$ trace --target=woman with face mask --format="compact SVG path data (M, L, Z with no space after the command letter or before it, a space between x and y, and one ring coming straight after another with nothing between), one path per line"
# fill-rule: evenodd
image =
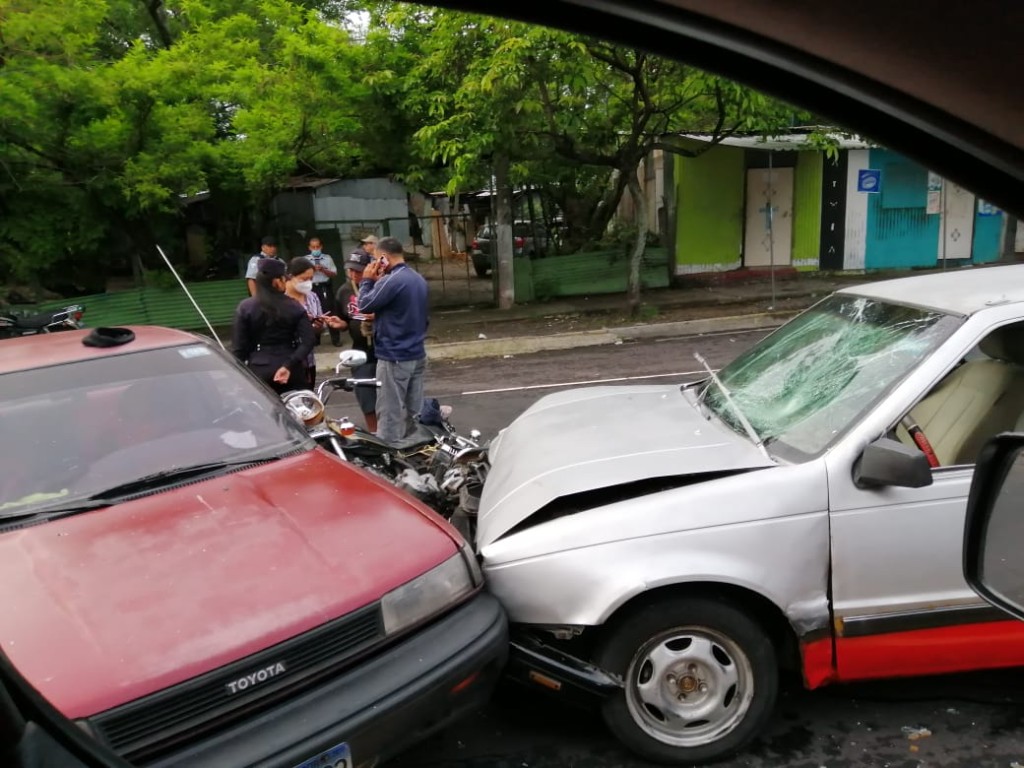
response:
M315 338L319 337L325 327L338 331L347 327L342 319L324 311L320 297L313 289L314 285L313 279L315 272L313 263L305 257L291 259L288 266L285 294L303 307L310 320ZM307 356L305 372L309 389L315 386L316 371L315 353L311 350Z
M276 259L261 259L258 263L254 295L240 303L236 311L233 332L233 352L253 373L279 394L296 389L307 388L306 365L314 345L314 334L311 322L305 310L285 294L288 280L284 263Z

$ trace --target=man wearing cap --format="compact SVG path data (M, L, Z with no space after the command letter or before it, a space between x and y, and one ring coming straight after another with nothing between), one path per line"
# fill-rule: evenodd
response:
M384 441L393 443L403 438L411 430L423 404L423 381L426 365L425 341L428 321L427 284L425 279L405 263L402 245L396 238L387 237L376 243L377 258L366 267L360 281L357 301L360 311L374 314L374 346L377 358L377 372L381 383L377 404L378 426L377 435Z
M268 258L280 261L283 266L285 262L277 256L277 242L275 238L271 236L264 236L261 241L261 251L249 259L245 276L247 284L249 295L254 297L256 290L256 285L255 281L259 268L259 263L261 259Z
M360 261L364 261L368 264L374 259L377 245L378 239L375 235L369 234L361 239L359 244L349 257L358 256Z
M367 362L362 366L356 367L351 374L356 378L377 378L377 360L373 349L372 326L373 316L360 311L358 304L358 289L364 271L373 258L364 249L356 249L344 264L347 280L337 291L335 304L337 313L346 323L352 342L352 348L366 352ZM378 427L376 410L377 392L375 387L356 387L355 394L369 432L376 432Z

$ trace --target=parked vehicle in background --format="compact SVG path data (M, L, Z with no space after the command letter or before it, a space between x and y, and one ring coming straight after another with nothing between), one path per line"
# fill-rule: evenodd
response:
M67 305L61 309L31 314L9 313L0 313L0 339L6 339L72 330L81 328L84 309L83 305Z
M547 234L541 225L532 225L525 221L518 221L513 224L513 256L535 258L548 255L552 244ZM494 268L496 255L496 238L494 225L486 225L480 228L470 244L470 252L475 272L479 277L483 277Z
M549 689L553 678L563 690L593 689L600 695L607 725L624 743L648 759L683 765L717 759L742 748L761 731L773 711L781 669L799 670L808 689L831 683L1024 665L1024 627L985 605L965 582L961 564L966 501L978 451L992 435L1024 425L1024 265L975 268L874 283L841 290L792 320L721 370L689 385L637 385L569 390L541 398L490 443L490 468L479 505L477 538L490 588L518 628L513 669L522 681ZM594 685L595 669L622 686ZM573 675L565 653L580 658Z
M91 334L79 331L0 343L0 432L9 439L0 488L0 647L33 688L98 742L133 763L155 766L282 766L376 764L486 701L508 648L504 612L483 587L478 561L455 529L416 500L319 448L279 399L233 359L202 337L168 329L139 327L101 348L82 344Z

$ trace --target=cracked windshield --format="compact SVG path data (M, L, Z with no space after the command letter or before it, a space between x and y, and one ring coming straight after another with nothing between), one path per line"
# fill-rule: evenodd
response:
M857 297L837 296L824 300L718 373L733 405L715 384L709 384L704 400L713 412L741 433L743 429L737 410L749 421L759 439L769 445L777 440L801 454L815 455L830 445L884 394L932 352L960 325L962 319L944 314Z

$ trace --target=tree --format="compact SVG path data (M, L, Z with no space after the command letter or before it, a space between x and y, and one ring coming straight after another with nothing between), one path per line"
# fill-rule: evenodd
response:
M336 5L267 0L86 0L70 4L56 0L0 0L0 257L10 276L24 279L59 264L67 268L85 261L92 272L105 267L104 255L123 233L134 255L154 253L153 244L176 229L183 195L208 189L246 209L265 201L291 173L351 170L362 162L357 137L363 127L358 104L369 91L361 82L356 48L336 20Z
M580 245L601 239L624 194L629 191L640 214L646 205L636 176L641 163L656 149L693 157L735 133L772 133L793 125L798 116L795 109L742 86L678 62L561 31L459 12L396 7L390 3L377 3L378 19L384 23L390 45L414 45L423 55L411 74L420 87L410 93L408 105L428 121L416 134L426 156L444 163L452 190L476 184L488 176L489 162L498 150L512 157L512 183L533 182L538 178L558 179L549 195L558 200L573 243ZM631 309L638 310L640 267L647 229L640 220L631 257L629 300ZM706 133L709 140L698 144L681 138L686 133Z

